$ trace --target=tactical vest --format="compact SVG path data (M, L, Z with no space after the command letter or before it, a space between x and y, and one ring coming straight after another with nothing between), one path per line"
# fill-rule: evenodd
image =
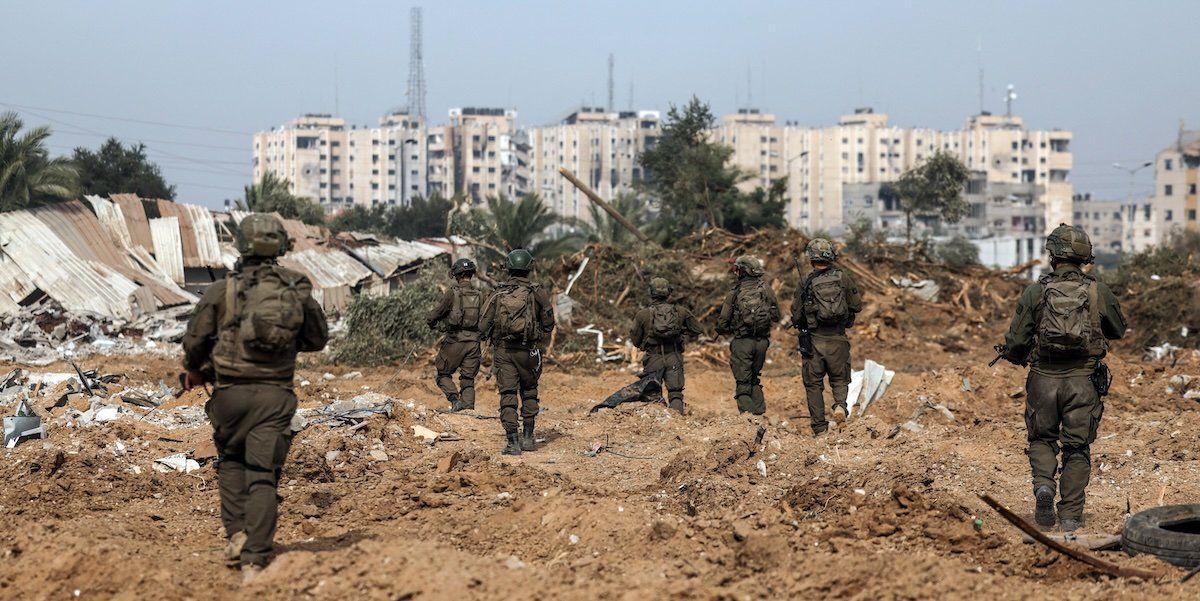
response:
M219 331L212 357L218 381L249 381L290 382L294 374L299 333L304 321L304 303L311 295L311 284L303 275L273 264L249 267L226 275L224 301L218 316Z
M462 330L473 331L477 330L481 314L483 301L481 291L472 286L453 286L452 291L453 295L451 309L446 322L453 330Z
M845 324L850 315L848 304L843 283L844 276L840 270L832 268L816 273L809 278L804 296L806 322L811 329L821 326L841 326Z

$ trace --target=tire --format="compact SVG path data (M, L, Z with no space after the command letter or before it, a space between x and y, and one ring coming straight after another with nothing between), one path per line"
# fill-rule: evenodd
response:
M1142 553L1153 555L1174 565L1190 568L1200 566L1200 504L1188 504L1156 507L1133 515L1127 522L1122 537L1122 546L1130 556ZM1190 521L1195 523L1188 529L1193 532L1183 532L1163 527Z

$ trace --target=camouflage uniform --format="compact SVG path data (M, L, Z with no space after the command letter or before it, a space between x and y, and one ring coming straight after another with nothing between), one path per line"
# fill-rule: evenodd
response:
M823 397L825 377L829 380L835 411L840 408L844 415L847 410L848 387L851 379L850 343L845 331L852 326L856 316L862 310L862 296L856 284L849 274L831 265L834 258L832 245L826 241L818 239L809 244L819 246L822 241L828 249L828 256L809 254L815 261L825 261L824 267L815 267L797 286L792 303L792 325L799 330L807 330L811 336L811 356L803 356L803 376L812 431L817 435L828 430ZM838 273L849 315L844 323L822 324L816 319L817 309L810 288L813 278L828 273Z
M237 367L235 376L230 374L222 361L214 361L214 355L227 309L227 279L210 285L198 303L183 338L184 366L192 374L206 373L205 380L211 380L215 371L215 391L204 408L212 424L214 442L219 455L218 471L221 518L228 538L244 532L245 542L241 548L240 561L243 565L262 566L267 562L272 551L277 517L277 488L279 475L289 449L293 432L289 428L298 403L292 389L297 352L313 352L323 349L328 339L326 319L321 308L310 295L303 299L303 322L295 342L295 350L278 356L271 362ZM258 270L278 269L308 283L302 276L275 266L274 258L246 256L245 251L237 276L253 280Z
M718 315L717 332L724 334L731 334L733 338L730 343L730 366L736 383L735 396L739 412L761 415L767 410L761 384L761 374L770 344L769 333L765 335L752 332L742 321L737 308L737 298L744 288L762 285L768 297L771 323L778 322L781 317L778 301L774 292L762 279L763 272L761 263L758 259L742 257L736 267L738 280L732 291L727 296Z
M478 323L465 327L456 327L447 323L455 303L456 297L465 291L479 291L471 280L456 283L443 296L440 302L427 317L426 323L432 328L444 323L445 335L441 341L435 363L437 385L454 409L473 409L475 405L475 380L480 367L480 335ZM453 375L456 370L459 374L459 387L455 386Z
M1018 365L1032 364L1026 383L1027 398L1025 416L1033 487L1035 492L1044 487L1049 489L1052 502L1056 473L1060 474L1058 517L1066 526L1068 519L1079 525L1084 511L1085 490L1090 478L1090 444L1095 440L1104 405L1090 377L1106 353L1107 344L1100 339L1087 356L1064 359L1045 358L1038 351L1037 328L1042 316L1044 285L1057 280L1075 279L1091 282L1095 278L1084 273L1076 262L1059 261L1054 270L1026 288L1019 301L1006 338L1005 358ZM1126 323L1116 298L1104 283L1096 282L1096 308L1100 331L1105 339L1120 339L1126 331ZM1062 450L1061 469L1057 455ZM1055 232L1065 231L1061 225ZM1090 256L1090 241L1086 247Z
M681 305L675 304L675 308L683 316L681 320L682 332L680 336L670 340L660 340L653 332L653 313L655 305L668 304L670 290L663 280L665 290L656 290L652 287L651 293L653 304L649 307L641 309L635 316L633 329L630 336L630 342L645 353L642 374L647 375L658 375L665 386L668 394L669 407L681 413L684 411L684 381L683 336L698 336L702 331L701 327L689 310ZM662 385L646 393L649 402L662 402ZM652 285L660 278L654 278Z
M509 440L508 454L519 454L520 450L534 450L534 424L539 411L538 384L542 369L542 340L554 330L555 322L552 305L546 292L524 275L514 275L498 286L485 305L479 331L492 343L492 367L500 397L500 419ZM531 340L506 340L495 330L498 297L522 286L533 288L532 296L534 325ZM523 437L518 448L512 448L518 432L518 397L521 417L524 426ZM528 268L517 272L527 274ZM532 264L531 255L526 264Z

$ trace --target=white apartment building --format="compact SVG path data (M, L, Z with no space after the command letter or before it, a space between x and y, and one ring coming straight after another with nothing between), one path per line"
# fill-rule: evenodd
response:
M602 109L583 107L568 116L558 124L528 129L530 192L538 193L548 207L563 216L590 221L589 200L559 174L559 169L565 167L586 183L603 198L610 199L623 192L632 191L634 184L644 178L638 159L640 153L653 146L659 134L660 114L655 111L606 112Z
M747 109L725 117L715 133L715 139L734 148L733 162L755 175L744 187L769 186L773 180L788 176L788 223L794 227L840 234L854 219L865 218L884 229L903 230L902 215L889 199L880 200L880 185L897 181L901 174L940 149L959 157L974 174L966 192L972 206L970 216L961 223L943 229L977 239L1018 233L1022 247L1071 217L1071 133L1057 130L1027 130L1019 117L980 115L971 118L963 129L946 132L922 128L903 128L888 125L887 116L864 108L842 117L836 126L817 128L777 123L774 116Z
M457 108L449 111L450 124L432 127L400 111L383 116L376 127L348 126L343 118L310 113L272 130L254 135L253 175L256 182L269 171L290 181L292 193L317 200L328 211L337 211L352 206L405 205L415 196L467 194L477 205L490 195L502 193L514 196L524 193L527 186L527 153L522 134L516 130L516 111L501 109Z
M1120 253L1125 244L1126 212L1123 201L1093 199L1090 193L1073 195L1072 219L1070 223L1081 228L1089 235L1095 253Z
M1155 188L1152 202L1155 210L1153 232L1158 244L1176 231L1184 230L1197 231L1200 227L1198 220L1197 189L1200 172L1200 130L1185 130L1181 128L1175 143L1159 152L1155 162Z

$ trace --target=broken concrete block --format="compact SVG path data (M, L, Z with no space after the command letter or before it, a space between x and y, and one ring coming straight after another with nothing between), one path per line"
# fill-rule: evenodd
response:
M381 450L376 449L370 451L369 454L370 458L374 461L381 462L386 461L390 458L385 452Z
M201 469L199 463L194 460L187 458L183 452L172 455L155 460L153 467L158 471L166 473L173 471L188 473Z
M415 437L424 439L425 442L430 443L436 441L439 436L438 432L432 430L426 427L419 425L413 425L412 429Z

